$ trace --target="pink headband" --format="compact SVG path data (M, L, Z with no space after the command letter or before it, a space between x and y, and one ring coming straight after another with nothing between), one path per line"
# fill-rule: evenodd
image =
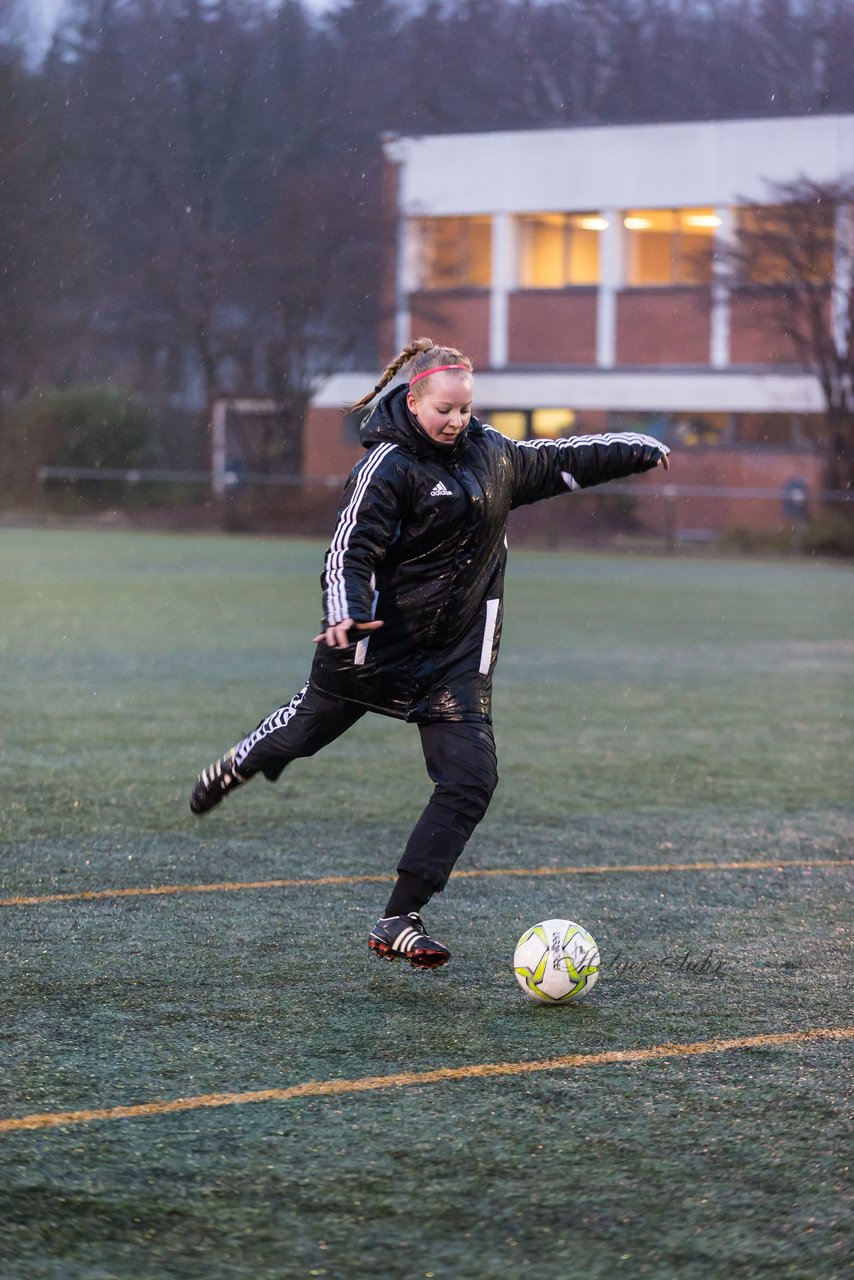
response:
M458 364L449 364L433 367L419 373L408 380L410 386L419 379L429 375L440 371L455 370L462 370L472 375L473 370L467 366Z

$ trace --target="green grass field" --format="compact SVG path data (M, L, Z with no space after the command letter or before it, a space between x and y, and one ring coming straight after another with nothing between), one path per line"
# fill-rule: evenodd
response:
M516 1276L819 1279L850 1275L851 933L853 574L845 565L521 552L512 554L495 712L502 784L448 891L427 908L427 922L455 954L450 966L431 975L377 962L365 947L402 845L429 791L414 727L370 716L317 759L296 763L274 788L259 780L202 820L186 807L196 772L304 682L319 617L320 544L246 538L6 529L0 535L3 768L0 910L0 1275L7 1280L288 1280L295 1277L484 1280ZM587 999L562 1010L537 1006L519 991L510 968L515 940L528 925L553 915L583 922L602 947L602 977Z

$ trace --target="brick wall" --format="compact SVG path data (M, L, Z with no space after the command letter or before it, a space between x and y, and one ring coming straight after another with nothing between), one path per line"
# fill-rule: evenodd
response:
M596 357L596 330L597 298L595 289L575 289L563 291L537 290L521 291L511 295L509 302L509 360L511 364L534 365L594 365Z
M631 482L638 487L637 515L644 527L662 529L669 519L677 529L719 531L738 526L759 530L772 530L784 527L783 494L787 482L795 479L805 482L814 501L822 486L820 455L811 452L769 449L676 451L672 454L670 471L666 473L660 468ZM662 497L643 498L643 488L669 484L676 486L717 487L721 489L763 489L776 491L779 497L759 498L728 496L682 496L669 500Z
M309 409L306 419L303 448L303 475L311 479L330 476L345 477L364 452L358 441L345 437L342 424L345 412L337 409Z
M781 297L770 291L732 293L730 300L730 359L733 364L743 363L756 364L797 363L797 354L785 331L785 311Z
M650 365L709 364L711 323L709 290L684 288L634 289L620 293L617 303L617 363L625 365Z
M417 293L410 296L411 337L430 336L436 344L453 346L471 358L475 367L485 368L489 362L489 294L482 290L462 290L449 292Z

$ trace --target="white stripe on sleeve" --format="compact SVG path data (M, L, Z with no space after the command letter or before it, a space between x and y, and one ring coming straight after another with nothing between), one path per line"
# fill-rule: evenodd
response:
M327 555L326 566L327 585L326 590L326 608L328 624L332 625L350 616L345 584L344 560L357 519L359 508L375 472L387 455L399 446L386 442L371 450L362 464L351 499L340 515Z

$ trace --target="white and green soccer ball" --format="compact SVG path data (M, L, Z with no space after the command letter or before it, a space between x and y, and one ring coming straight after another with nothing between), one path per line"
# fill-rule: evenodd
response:
M578 923L564 919L547 919L527 929L518 940L514 955L514 971L521 989L533 999L550 1004L567 1004L586 995L596 983L599 974L600 958L599 949L592 935Z

